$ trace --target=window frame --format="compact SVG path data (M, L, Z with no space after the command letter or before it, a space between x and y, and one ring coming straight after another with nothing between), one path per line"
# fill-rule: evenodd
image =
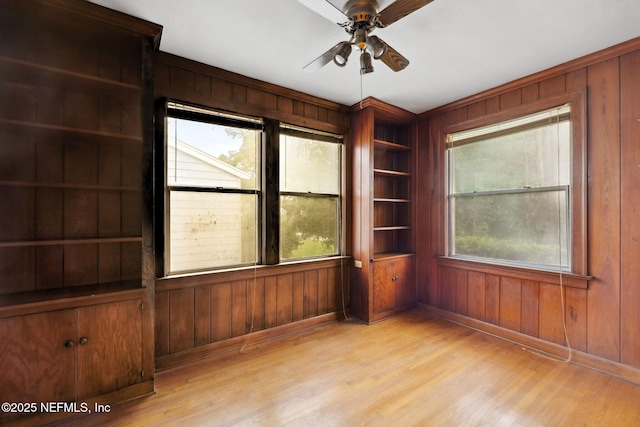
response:
M565 272L578 275L587 275L587 220L586 216L587 164L586 91L579 91L551 97L496 113L444 127L440 129L440 142L446 145L448 135L454 133L503 122L554 108L566 104L570 104L571 110L570 124L571 134L570 149L571 155L570 188L570 206L568 206L570 226L569 232L570 250L570 261L569 270L561 270ZM529 270L551 271L543 266L504 262L487 258L471 259L467 257L451 255L452 235L449 198L450 192L450 176L447 149L444 149L444 195L443 212L445 236L444 241L444 252L447 258L455 260L478 262L490 265L503 265L512 268L521 268Z
M164 276L186 274L204 271L212 271L261 264L262 260L261 226L263 189L263 162L262 155L265 142L265 127L263 119L250 116L242 115L171 100L166 100L165 130L163 139L164 159L163 163L164 179L164 226L165 242L163 247L164 261ZM256 242L256 258L254 262L241 263L173 271L170 270L171 245L170 236L171 192L192 192L214 194L229 194L256 195L255 200L257 221L255 238ZM197 122L201 123L260 131L262 135L256 150L257 157L255 178L257 182L254 189L246 189L238 188L193 186L169 184L167 175L168 161L168 144L167 123L170 118Z
M338 162L338 194L294 191L284 191L279 187L279 197L286 196L334 199L336 200L336 216L337 220L335 241L336 247L335 253L331 254L314 255L305 257L283 258L286 262L301 260L324 258L341 255L343 251L343 204L344 182L344 138L343 136L282 123L280 126L278 138L284 135L305 139L316 140L324 142L337 144L339 157ZM281 256L281 248L279 248L279 256ZM282 148L280 144L281 140L278 147ZM280 235L281 237L281 230L279 230ZM281 217L279 217L281 223Z
M158 278L174 277L195 274L206 274L269 266L306 261L315 261L343 256L346 243L344 229L347 219L345 215L345 179L347 171L345 144L345 135L283 123L278 120L229 111L219 108L195 104L170 98L160 98L156 100L154 129L156 143L152 149L153 163L153 192L155 201L152 207L154 222L148 225L153 228L155 255L155 273ZM256 263L248 265L230 265L180 272L169 272L169 236L167 232L169 220L169 190L166 179L167 167L167 119L176 116L169 113L169 106L172 102L195 110L188 113L188 117L200 117L201 121L210 122L208 113L219 114L227 118L227 124L236 125L243 123L245 118L262 122L262 138L259 152L260 158L255 175L259 183L257 190L241 190L246 193L258 192L258 218L257 231L258 251ZM337 221L338 232L336 243L337 251L335 255L330 255L280 260L280 188L279 181L280 131L281 127L297 129L321 138L340 139L340 192L338 196L339 211ZM200 188L183 187L199 192Z

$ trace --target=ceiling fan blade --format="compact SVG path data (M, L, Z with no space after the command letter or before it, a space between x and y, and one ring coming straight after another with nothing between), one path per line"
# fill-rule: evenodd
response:
M378 27L385 27L390 25L395 22L432 2L434 0L396 0L378 14Z
M403 56L394 49L389 45L385 43L386 47L386 51L382 56L378 58L394 71L397 72L402 70L407 67L410 63L408 59Z
M298 0L298 2L304 5L313 11L324 17L333 23L340 24L348 21L348 17L339 9L327 0Z
M339 43L305 66L303 69L308 72L315 72L319 70L323 67L328 63L332 61L334 56L337 52L343 42L339 42Z

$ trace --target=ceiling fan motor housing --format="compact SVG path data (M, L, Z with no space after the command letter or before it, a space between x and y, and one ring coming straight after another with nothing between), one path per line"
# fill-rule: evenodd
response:
M373 27L375 18L378 14L378 4L376 0L350 0L346 3L343 11L347 17L349 17L356 25L366 23L368 27Z

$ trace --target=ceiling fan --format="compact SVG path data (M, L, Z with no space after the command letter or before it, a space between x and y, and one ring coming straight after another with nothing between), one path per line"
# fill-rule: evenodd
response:
M409 65L409 61L389 45L378 37L371 34L374 29L386 27L428 4L434 0L396 0L380 12L377 0L348 0L341 11L328 0L297 0L307 7L342 27L351 35L350 40L340 42L323 54L304 67L305 71L317 71L332 60L337 66L344 67L352 50L352 45L356 45L361 50L360 61L360 71L361 75L373 72L371 57L381 60L394 71L401 71Z

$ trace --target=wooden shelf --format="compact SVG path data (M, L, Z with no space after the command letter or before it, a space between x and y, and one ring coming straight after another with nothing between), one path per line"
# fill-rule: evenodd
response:
M406 172L392 170L382 169L377 169L373 168L374 174L389 176L410 177L411 175L410 173Z
M2 71L4 80L24 84L36 86L60 86L85 93L96 93L101 94L110 93L112 96L114 92L126 95L134 94L138 94L141 90L140 86L75 72L8 57L0 56L0 68Z
M42 306L53 306L58 305L65 306L69 305L69 299L87 299L89 304L93 304L98 296L102 295L107 296L116 297L115 293L133 291L138 293L142 289L140 280L123 281L52 289L32 291L9 294L4 294L0 300L0 318L15 315L21 315L42 310ZM46 307L48 309L57 307Z
M142 144L142 137L116 133L93 130L46 124L0 118L0 126L12 127L32 132L40 136L44 135L46 136L52 133L59 133L64 135L79 136L83 136L91 138L98 138L104 140L134 142Z
M66 245L91 244L110 243L121 243L142 242L142 237L108 237L104 238L69 239L41 240L24 241L0 242L0 248L25 247L45 246Z
M414 254L410 252L406 252L396 251L394 252L374 253L373 259L372 259L374 262L379 261L387 260L397 258L402 258L414 256Z
M37 182L25 181L0 181L0 187L14 187L37 188L71 189L78 190L88 190L111 191L135 192L143 190L141 187L125 186L117 186L101 185L97 184L93 185L58 183Z
M376 231L390 231L403 230L407 230L411 229L411 226L397 225L395 226L388 226L374 227L373 230Z
M385 141L384 140L374 139L374 143L376 148L384 149L394 151L409 151L412 149L409 146L393 142Z
M408 199L392 198L374 198L374 202L389 203L410 203L410 200Z

